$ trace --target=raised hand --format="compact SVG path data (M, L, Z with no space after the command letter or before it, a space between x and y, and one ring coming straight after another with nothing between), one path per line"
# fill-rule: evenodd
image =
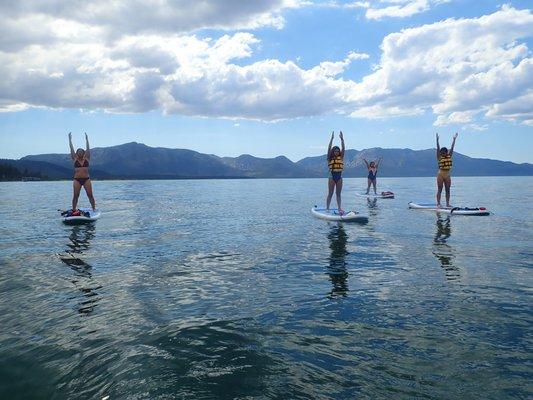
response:
M342 141L343 139L343 135L342 131L340 131L339 136Z
M75 157L75 153L72 141L72 134L70 131L68 135L69 141L69 145L71 157L74 161Z
M453 137L454 141L458 136L458 133L456 132Z
M331 138L332 141L334 138L334 131L332 131Z
M436 138L438 141L439 137L439 135L437 132L436 134Z

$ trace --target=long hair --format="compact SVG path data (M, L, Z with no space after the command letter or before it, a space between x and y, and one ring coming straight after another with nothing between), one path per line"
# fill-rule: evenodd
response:
M331 149L329 154L328 155L328 161L330 161L334 156L335 150L338 150L340 153L340 148L337 146L333 146Z

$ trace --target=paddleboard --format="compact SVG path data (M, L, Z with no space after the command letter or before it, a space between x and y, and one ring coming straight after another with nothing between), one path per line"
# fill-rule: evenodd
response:
M389 191L385 192L382 192L377 194L369 193L370 194L362 193L356 193L356 196L362 197L373 198L392 199L394 199L394 193Z
M61 211L61 219L63 223L71 225L90 223L98 220L102 213L98 210L94 211L89 208L79 208L80 215L72 215L72 210L65 211Z
M311 210L312 214L316 217L320 219L331 221L355 222L364 223L368 223L368 217L357 212L353 211L348 211L341 215L337 209L333 209L319 208L318 206L314 206Z
M472 215L483 216L490 215L490 212L484 207L443 207L437 208L436 203L421 203L409 202L409 208L414 209L427 210L431 211L435 211L439 213L445 213L453 215Z

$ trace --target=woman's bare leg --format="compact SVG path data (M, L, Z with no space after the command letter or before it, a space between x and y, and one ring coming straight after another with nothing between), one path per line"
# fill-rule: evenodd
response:
M366 194L369 194L369 192L372 182L371 180L367 178L367 187Z
M441 195L443 187L444 180L439 174L437 177L437 189L438 187L436 198L437 202L437 206L440 207L441 205Z
M336 198L339 212L343 211L342 210L341 203L341 194L343 183L343 181L341 177L336 184L335 186L336 188Z
M376 186L376 180L375 178L372 182L374 193L376 195L377 195Z
M327 209L329 210L331 201L333 194L335 186L335 183L333 179L329 177L328 182L328 193L326 205L327 205Z
M450 202L450 195L451 181L451 177L447 177L444 181L445 192L446 200L446 207L451 207Z
M72 205L72 209L74 212L77 208L77 205L80 193L81 187L82 187L80 183L76 180L73 180L73 192Z
M96 210L95 200L94 199L92 187L92 184L90 180L87 180L84 185L84 188L86 192L88 198L92 207L93 211Z

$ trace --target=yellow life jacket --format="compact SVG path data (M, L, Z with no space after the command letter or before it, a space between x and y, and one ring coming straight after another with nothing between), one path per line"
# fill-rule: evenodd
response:
M333 157L328 161L328 165L331 172L340 172L342 171L344 166L343 157L341 156L335 156L337 157Z
M439 169L444 171L448 171L451 170L452 166L452 159L451 155L448 155L444 156L440 156L438 160Z

